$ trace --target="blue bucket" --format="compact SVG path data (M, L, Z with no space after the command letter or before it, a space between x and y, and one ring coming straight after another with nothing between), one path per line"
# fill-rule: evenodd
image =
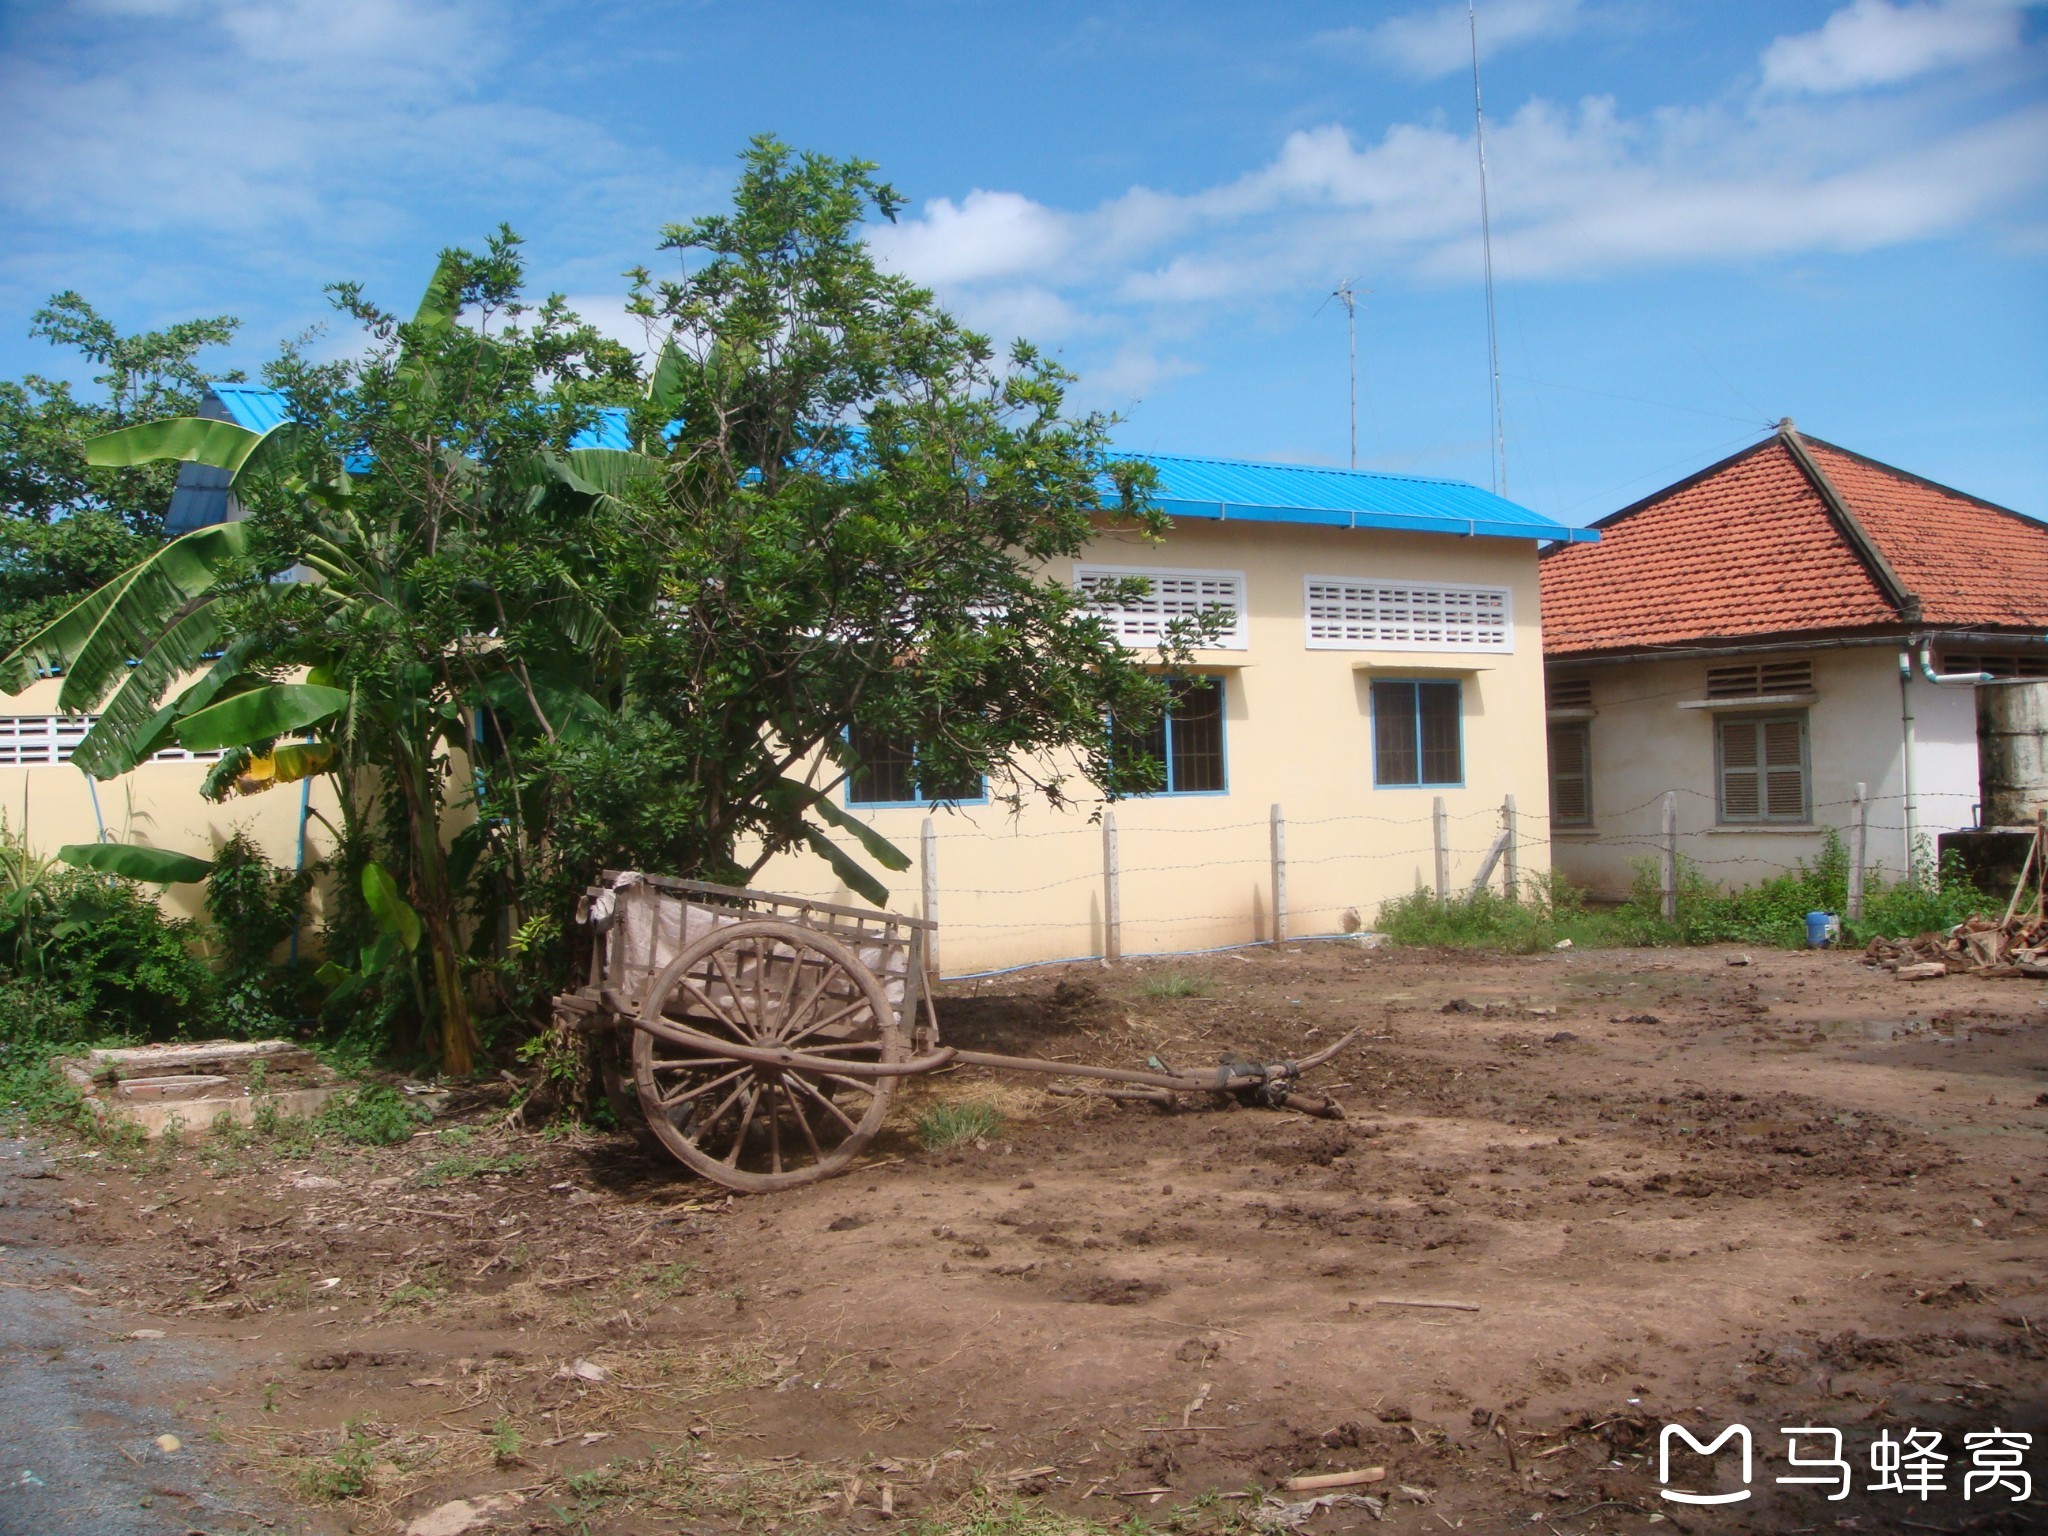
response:
M1805 917L1807 946L1814 948L1828 947L1840 933L1839 919L1832 914L1820 911L1808 912Z

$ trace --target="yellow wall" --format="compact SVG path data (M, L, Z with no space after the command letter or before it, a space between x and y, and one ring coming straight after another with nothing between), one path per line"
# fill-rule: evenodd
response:
M148 762L125 776L96 785L70 763L0 767L0 813L37 853L52 855L63 844L96 841L102 824L111 839L209 858L237 830L248 830L273 861L290 868L296 857L302 788L295 783L216 805L202 798L200 788L211 762ZM59 682L47 679L0 703L0 713L15 716L56 715ZM203 910L203 886L171 886L163 905L179 916L198 916ZM340 820L331 778L312 781L311 806L338 826ZM316 818L308 822L306 858L311 863L331 850L331 837Z
M1369 926L1380 902L1433 880L1432 801L1440 793L1448 806L1453 888L1464 888L1498 829L1502 797L1512 793L1523 817L1522 869L1542 869L1547 790L1536 557L1533 543L1237 522L1180 522L1162 546L1128 535L1104 535L1083 559L1093 565L1239 570L1246 575L1248 650L1202 653L1202 668L1224 674L1228 793L1131 799L1117 804L1124 954L1250 942L1270 936L1269 807L1279 802L1285 817L1290 934L1340 932L1351 909ZM948 975L1051 958L1098 955L1103 950L1103 837L1088 802L1064 813L1033 805L1013 820L1001 806L963 807L934 815L941 969ZM1311 573L1510 587L1514 648L1511 654L1308 650L1303 579ZM1368 677L1459 676L1463 683L1465 787L1383 790L1373 788ZM756 879L761 887L857 904L814 855L779 858ZM919 853L923 809L876 808L863 816L908 853ZM897 911L920 911L919 872L883 876Z
M1161 546L1128 534L1104 534L1084 557L1092 565L1240 570L1246 577L1248 649L1202 653L1202 667L1225 676L1227 793L1148 797L1118 804L1123 952L1130 955L1246 942L1271 936L1269 807L1279 802L1286 820L1289 933L1339 932L1349 911L1369 926L1380 902L1433 880L1431 802L1440 793L1448 804L1452 886L1463 889L1498 829L1502 797L1514 794L1523 821L1522 869L1542 869L1547 790L1536 560L1533 542L1238 523L1182 522ZM961 807L935 816L941 967L950 974L1103 950L1103 836L1086 799L1065 813L1034 804L1013 820L1001 806ZM1510 587L1514 640L1512 654L1308 650L1303 578L1310 573ZM151 763L98 789L100 810L113 837L207 856L237 827L249 828L276 862L292 863L300 817L296 785L214 807L197 794L207 765ZM1458 677L1463 684L1465 786L1384 791L1372 787L1370 676ZM97 835L88 782L76 768L0 768L0 805L41 852ZM763 887L859 905L814 855L780 858L757 878ZM864 813L880 831L915 856L925 811L888 808ZM19 715L55 713L55 683L40 684L0 709ZM896 910L919 911L919 872L885 876ZM201 898L198 887L173 887L167 905L191 913ZM322 779L313 790L314 807L335 819L332 786ZM309 830L309 860L328 852L331 840L316 820Z

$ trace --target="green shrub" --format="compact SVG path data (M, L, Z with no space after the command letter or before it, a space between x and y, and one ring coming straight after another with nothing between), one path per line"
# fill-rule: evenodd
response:
M219 975L212 1019L218 1032L238 1039L279 1035L297 1010L297 979L281 972L273 963L277 950L289 940L301 923L313 876L310 870L288 871L277 868L245 833L238 832L219 849L205 890L211 938L219 956Z
M978 1101L933 1104L918 1115L913 1129L921 1144L928 1150L940 1150L991 1138L1000 1133L1003 1123L1000 1113L990 1104Z
M86 1014L48 982L19 977L0 982L0 1123L85 1129L91 1122L78 1091L53 1065L53 1056L83 1045L94 1033Z
M1204 997L1208 995L1207 983L1202 978L1181 974L1170 974L1165 976L1147 979L1140 986L1140 994L1146 998L1169 999Z
M208 1018L212 991L209 968L188 948L196 932L193 923L167 915L150 894L132 881L79 871L56 877L48 940L42 951L42 974L101 1027L158 1038L185 1033Z
M431 1118L431 1111L387 1087L363 1086L332 1098L314 1117L314 1128L320 1133L363 1145L388 1145L406 1140Z

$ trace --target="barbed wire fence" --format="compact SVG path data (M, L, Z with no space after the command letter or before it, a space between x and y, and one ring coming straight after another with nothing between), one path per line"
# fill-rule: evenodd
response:
M1847 848L1847 920L1861 920L1867 886L1893 869L1871 857L1872 834L1910 834L1902 795L1870 796L1860 784L1852 797L1814 803L1810 820L1795 827L1719 824L1681 827L1681 802L1716 813L1714 796L1691 788L1670 789L1598 819L1616 830L1552 823L1550 815L1519 810L1510 794L1500 804L1453 811L1437 796L1427 817L1355 813L1290 820L1276 803L1265 818L1177 828L1120 828L1115 806L1093 822L1054 828L983 831L927 815L920 825L916 861L921 910L947 933L973 937L961 947L986 952L1001 940L1032 935L1032 948L1065 961L1132 959L1347 936L1370 923L1380 903L1402 894L1389 866L1411 865L1422 888L1446 905L1491 889L1510 901L1527 897L1526 871L1583 864L1571 854L1588 848L1618 850L1654 874L1663 920L1676 923L1688 869L1722 884L1747 884L1811 861L1819 840L1832 831ZM1208 890L1241 879L1255 894L1229 911L1193 910L1199 903L1129 901L1131 885L1201 875ZM1043 861L1069 872L1013 884L974 883L974 873L1013 864L998 850L1046 840L1069 840ZM1782 842L1786 852L1729 851L1728 835L1756 831L1805 834ZM1298 877L1346 866L1360 874L1353 899L1327 900L1331 881ZM1165 858L1131 859L1132 841L1155 844L1165 838L1175 851ZM1190 949L1188 937L1233 929L1243 938ZM1044 897L1071 892L1070 917L1044 914ZM1916 805L1975 797L1926 793L1915 797ZM1627 822L1650 811L1656 820L1648 830L1625 829ZM1312 884L1321 899L1297 904L1291 893ZM1012 900L1036 910L1006 918L1000 908ZM1919 878L1910 857L1895 877ZM1072 839L1093 839L1099 851L1076 849ZM1936 814L1931 824L1945 828L1952 819ZM1389 827L1415 834L1390 840Z

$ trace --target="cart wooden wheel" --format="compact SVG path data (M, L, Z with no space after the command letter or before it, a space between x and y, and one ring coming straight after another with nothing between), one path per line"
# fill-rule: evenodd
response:
M755 1064L687 1049L636 1026L632 1044L633 1089L648 1126L666 1149L699 1174L736 1190L771 1193L840 1173L873 1139L885 1117L896 1080ZM640 1015L642 1025L667 1019L738 1045L795 1050L809 1057L895 1064L906 1058L902 1031L880 980L845 943L796 922L751 918L718 929L686 947L650 987Z

